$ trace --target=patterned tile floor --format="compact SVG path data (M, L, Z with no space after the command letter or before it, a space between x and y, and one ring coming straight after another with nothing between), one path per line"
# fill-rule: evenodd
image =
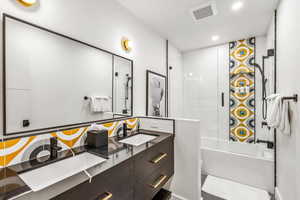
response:
M221 199L223 198L217 197L215 196L210 194L203 191L202 192L201 191L203 200L227 200L225 199ZM201 181L202 187L207 177L207 175L202 175L201 177ZM271 196L271 200L275 200L275 198L272 194Z

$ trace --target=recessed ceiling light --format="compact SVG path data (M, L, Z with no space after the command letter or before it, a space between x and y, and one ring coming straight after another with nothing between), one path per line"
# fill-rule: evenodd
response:
M212 36L212 40L215 41L219 40L220 38L221 37L217 35L213 35L215 36Z
M237 11L241 9L243 6L244 5L242 1L238 1L236 2L232 5L232 9L233 11Z

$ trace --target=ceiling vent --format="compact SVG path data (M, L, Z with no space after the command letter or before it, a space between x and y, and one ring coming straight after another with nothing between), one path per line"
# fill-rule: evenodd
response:
M209 1L211 2L202 5L195 8L191 9L191 11L190 11L194 20L194 21L198 22L203 19L213 16L217 14L216 4L215 1Z

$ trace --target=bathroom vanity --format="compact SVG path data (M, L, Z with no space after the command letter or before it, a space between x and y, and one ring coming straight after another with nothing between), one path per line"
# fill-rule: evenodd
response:
M132 200L134 199L139 200L144 199L142 200L152 199L155 195L170 178L174 173L174 137L171 136L158 143L113 167L94 177L91 183L87 181L57 196L52 200L63 200L70 199L74 200L91 199L100 200L104 199L106 200L110 199L123 200Z
M6 169L12 172L13 176L5 176L1 177L1 182L7 182L4 180L14 180L18 187L11 189L9 185L4 185L3 189L0 193L0 197L6 199L40 199L67 200L65 199L80 200L84 199L91 200L97 199L110 200L131 200L136 199L151 200L155 195L168 181L174 175L174 134L159 132L140 130L127 138L143 135L154 136L156 137L150 141L137 146L124 144L117 149L109 149L93 148L86 146L81 146L72 150L75 155L72 155L68 150L60 152L55 160L48 159L43 163L30 161L25 163L21 163ZM80 168L89 165L89 162L96 162L97 159L103 159L99 164L95 164L88 168L80 170L69 177L65 174L71 174L73 169ZM78 176L85 177L83 181L79 181ZM91 182L84 170L92 177ZM63 166L62 170L56 165ZM60 173L60 171L65 171L64 173ZM78 160L82 157L82 161ZM70 170L66 171L65 168Z

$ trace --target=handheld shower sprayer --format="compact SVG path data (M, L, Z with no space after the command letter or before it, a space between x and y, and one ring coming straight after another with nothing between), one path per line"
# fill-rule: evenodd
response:
M264 120L267 118L267 107L266 96L267 98L266 87L267 79L266 79L264 74L264 70L259 64L255 63L254 62L254 67L258 69L261 75L262 81L262 116Z

